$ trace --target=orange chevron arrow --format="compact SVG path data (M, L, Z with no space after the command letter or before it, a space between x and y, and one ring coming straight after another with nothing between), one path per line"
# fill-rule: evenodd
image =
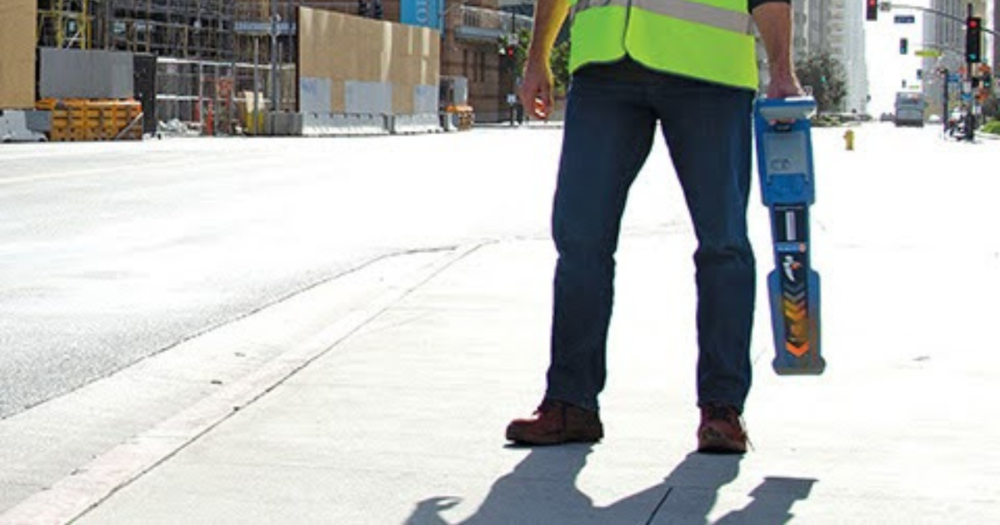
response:
M806 308L806 301L794 301L785 299L783 302L786 308L792 307L799 308Z
M802 305L786 304L784 309L784 313L786 317L794 321L800 321L808 317L808 312L806 306Z
M798 324L803 321L808 317L807 313L803 311L801 312L787 312L786 310L785 317L796 324Z
M790 342L786 342L786 350L795 356L800 358L809 352L809 348L810 346L808 340L800 345L796 345Z

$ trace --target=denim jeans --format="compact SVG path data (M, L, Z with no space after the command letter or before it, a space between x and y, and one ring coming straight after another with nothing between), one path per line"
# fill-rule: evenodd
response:
M547 373L547 397L595 410L606 379L606 343L613 302L615 258L622 215L630 187L650 151L658 121L666 142L685 197L699 244L694 256L698 294L697 322L699 351L697 381L699 405L718 403L742 409L752 380L749 352L755 297L755 260L747 234L746 215L751 174L752 92L662 74L653 82L621 81L606 76L575 76L568 97L562 152L551 227L559 257L555 273L550 367Z

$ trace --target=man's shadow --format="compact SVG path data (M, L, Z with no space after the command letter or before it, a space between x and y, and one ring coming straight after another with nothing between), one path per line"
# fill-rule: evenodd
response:
M534 448L510 473L498 479L477 511L466 520L460 521L462 525L585 523L684 524L707 523L721 488L737 478L741 456L710 455L691 453L659 484L604 507L595 506L591 498L578 489L576 481L592 451L592 445L570 445L570 446ZM787 521L792 517L790 510L794 502L807 497L814 480L791 478L767 478L749 495L755 499L743 509L731 512L719 519L718 523L779 523ZM410 525L451 525L441 514L461 503L460 497L440 496L420 501L405 524Z

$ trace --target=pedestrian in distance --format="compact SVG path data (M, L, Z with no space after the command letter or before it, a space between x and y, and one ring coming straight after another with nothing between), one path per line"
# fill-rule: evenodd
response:
M546 119L553 105L553 77L548 57L565 20L570 17L571 81L566 108L563 142L552 215L552 232L558 255L555 273L550 356L544 399L531 417L510 422L505 437L518 444L541 445L598 441L604 437L598 402L606 377L606 345L613 300L614 259L627 192L646 159L659 123L682 187L698 241L694 256L698 294L697 323L698 334L697 393L701 419L697 434L699 452L744 453L748 442L741 415L751 384L750 341L755 302L755 261L747 233L746 215L751 178L752 104L759 84L753 24L758 30L767 54L769 78L766 94L771 99L802 95L791 61L792 12L789 0L538 0L532 37L520 92L521 101L537 118Z

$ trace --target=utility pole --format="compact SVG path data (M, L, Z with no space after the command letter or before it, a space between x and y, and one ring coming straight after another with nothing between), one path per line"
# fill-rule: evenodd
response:
M974 139L975 129L975 115L976 99L972 85L974 63L969 61L967 56L967 62L966 73L969 90L970 101L966 118L966 137L971 143ZM973 4L967 3L967 21L973 17ZM967 24L966 28L967 34L970 29Z
M949 77L949 72L947 68L943 68L942 72L943 84L943 96L942 101L943 105L942 120L944 128L944 132L947 133L949 129Z
M252 122L251 127L253 135L259 135L260 131L259 127L260 121L260 95L261 91L260 84L260 40L259 36L253 35L254 53L253 83L254 87L253 94L254 99L253 103Z
M271 14L271 44L270 48L271 62L271 89L272 101L271 108L272 114L268 119L271 135L274 131L273 113L277 112L279 107L278 74L278 23L280 19L278 12L277 0L270 0Z
M511 18L510 25L510 33L513 40L514 51L509 58L510 62L511 76L509 96L513 97L513 102L510 106L510 112L511 126L515 126L515 118L517 101L516 94L517 56L516 47L519 41L516 31L516 14L512 7L509 13Z

